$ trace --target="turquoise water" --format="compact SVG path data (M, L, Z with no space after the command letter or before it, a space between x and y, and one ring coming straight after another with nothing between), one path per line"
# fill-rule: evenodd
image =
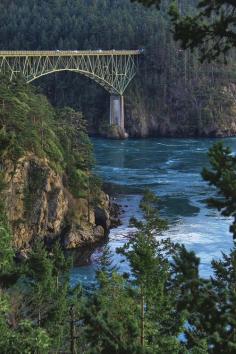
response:
M208 186L202 179L200 174L203 166L208 166L207 152L210 146L219 139L155 139L119 141L100 139L93 139L95 153L97 162L96 171L111 188L117 202L122 205L123 212L122 217L122 225L115 229L111 230L109 237L109 244L112 252L114 264L118 265L121 271L127 270L127 264L122 262L120 257L115 253L115 249L124 243L130 230L128 226L129 218L134 215L139 216L138 206L143 190L148 187L161 197L161 212L169 221L169 230L164 233L164 237L170 237L173 241L184 243L187 248L194 250L201 259L200 271L202 276L207 277L211 274L211 259L220 257L222 252L228 253L232 245L232 237L229 232L230 219L222 217L214 210L207 207L205 203L206 198L214 194L214 189ZM103 247L101 246L92 253L91 259L86 266L74 267L71 274L73 283L81 282L87 284L94 282L96 270ZM236 154L236 138L222 139Z

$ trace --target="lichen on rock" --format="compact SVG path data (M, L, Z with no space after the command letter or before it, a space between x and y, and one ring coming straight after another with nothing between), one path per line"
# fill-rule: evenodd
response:
M52 169L46 159L41 159L32 154L28 154L21 158L14 164L10 161L5 161L4 166L5 180L8 187L5 192L6 208L9 222L12 228L13 234L13 243L17 250L28 249L35 238L40 238L46 241L52 240L60 238L64 246L69 249L88 245L100 241L106 234L110 227L110 199L102 190L100 194L100 199L96 208L89 207L88 202L85 198L75 198L70 192L64 182L62 177ZM98 218L98 209L100 214Z

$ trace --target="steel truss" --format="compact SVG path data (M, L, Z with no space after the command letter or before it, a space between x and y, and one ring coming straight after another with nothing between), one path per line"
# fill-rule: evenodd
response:
M99 50L97 51L0 51L0 72L9 73L11 80L19 74L23 76L28 83L48 74L63 71L68 71L77 72L92 79L105 88L110 94L122 95L129 84L135 75L136 71L136 59L140 53L140 50L103 51Z

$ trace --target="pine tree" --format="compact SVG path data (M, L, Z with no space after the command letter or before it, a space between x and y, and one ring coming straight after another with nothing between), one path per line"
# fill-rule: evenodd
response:
M211 185L215 187L218 194L218 198L208 198L208 205L217 209L225 216L232 216L234 219L233 223L231 226L230 230L233 234L234 239L236 236L236 170L236 157L232 156L232 152L229 148L224 146L222 142L219 142L212 147L209 151L209 160L211 165L211 169L203 169L202 175L204 179Z
M139 310L135 296L131 295L136 291L130 287L120 274L114 272L110 275L105 272L100 272L98 278L98 289L91 295L86 298L84 304L82 311L82 318L84 325L82 336L84 339L84 346L86 349L86 353L116 353L118 354L139 353L141 349L139 342L139 331L138 322Z
M182 297L180 302L180 306L185 306L189 312L188 319L188 325L185 329L186 341L187 349L192 350L200 342L205 341L207 344L207 352L215 354L222 353L235 353L236 349L236 278L236 258L235 241L234 245L229 255L222 254L222 260L216 261L212 260L212 269L214 273L210 279L199 279L198 274L198 267L199 261L194 255L183 253L180 258L175 258L175 268L176 276L182 289ZM204 169L202 174L205 180L216 187L217 196L208 200L208 204L212 207L217 208L224 216L233 216L234 220L230 229L235 240L235 195L236 185L235 181L236 161L229 148L224 147L223 143L217 143L209 150L210 169ZM191 278L191 281L187 281L186 276Z
M35 242L33 249L27 262L28 272L28 276L26 279L26 284L27 290L25 296L26 299L27 317L36 322L38 326L46 330L49 336L52 340L52 347L58 351L66 347L69 330L69 310L70 306L68 266L69 266L68 260L66 260L58 244L54 245L51 255L47 250L41 240Z
M138 300L139 298L140 317L139 321L140 331L139 337L141 347L156 353L162 353L164 349L166 353L178 353L180 349L180 344L177 339L177 335L182 330L183 320L181 312L177 313L175 296L177 296L177 289L171 289L170 284L171 279L170 264L167 257L172 253L173 246L169 240L157 239L161 232L166 229L167 225L166 221L160 218L157 207L158 199L155 195L147 191L145 194L140 206L145 218L143 221L132 219L131 224L139 230L131 236L129 240L119 252L126 256L131 268L131 274L134 278L132 282L139 292Z
M6 286L7 283L15 282L18 276L16 268L14 265L14 259L15 253L13 248L13 244L12 235L5 210L4 199L2 195L4 190L6 186L4 180L3 174L1 172L0 175L0 231L0 286Z
M37 327L31 321L23 320L18 323L17 326L12 326L12 325L9 319L11 312L9 300L8 296L1 291L0 292L0 329L1 333L0 342L0 351L2 354L15 353L24 354L35 352L41 354L45 353L49 353L50 344L50 340L45 330Z

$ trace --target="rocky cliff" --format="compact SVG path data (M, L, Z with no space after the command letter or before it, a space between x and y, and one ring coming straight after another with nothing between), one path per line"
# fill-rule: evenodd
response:
M165 105L160 105L157 96L155 101L151 107L141 96L135 98L132 94L126 98L126 130L130 137L144 138L147 137L224 137L236 135L236 85L231 83L216 90L209 89L209 93L204 86L204 88L199 87L194 93L188 88L181 87L177 84L170 92Z
M2 167L4 171L5 180L7 187L5 191L6 207L9 221L12 228L14 238L13 242L15 247L20 250L29 248L31 243L34 239L39 237L47 242L59 238L66 248L74 248L94 243L102 239L110 228L112 222L111 209L111 204L108 196L101 191L96 208L91 208L86 199L73 197L66 187L62 177L51 168L47 159L41 159L32 154L29 154L19 159L14 165L11 161L5 161Z
M129 136L135 138L160 137L186 138L191 137L227 137L236 135L236 106L235 109L235 115L228 116L226 120L213 120L204 124L197 122L191 122L186 116L175 116L163 118L157 114L147 112L143 107L136 107L131 110L127 111L127 121L126 130Z

